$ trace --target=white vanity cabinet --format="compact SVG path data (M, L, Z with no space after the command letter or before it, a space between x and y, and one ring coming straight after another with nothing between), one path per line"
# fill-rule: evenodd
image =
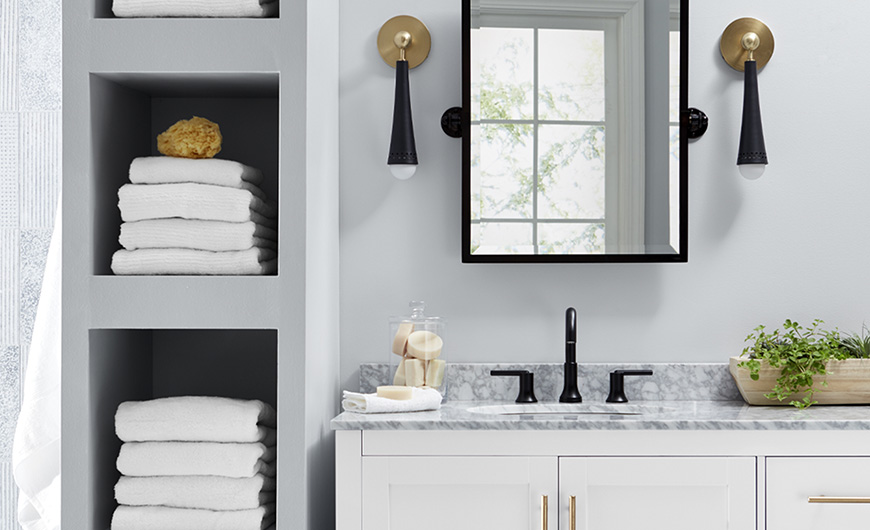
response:
M741 530L755 528L756 459L751 457L617 457L595 458L572 457L559 459L560 530L623 530L629 528L642 528L646 530ZM575 507L571 511L572 497Z
M362 530L478 530L486 527L504 530L557 529L566 530L623 530L627 528L643 528L647 530L731 530L752 528L755 524L755 458L632 457L626 458L448 456L372 456L362 458ZM570 508L573 495L575 506L573 527Z
M477 529L539 530L543 527L542 496L547 495L546 530L838 530L870 530L870 425L862 408L797 411L782 409L749 409L742 412L752 418L724 425L723 420L703 420L708 429L478 429L464 418L451 423L450 408L431 420L417 422L428 429L413 430L386 418L343 418L336 433L336 530L456 530ZM344 430L363 422L381 429ZM569 426L589 426L573 418ZM809 502L811 497L835 502ZM573 495L575 518L570 518Z
M767 530L867 530L870 526L870 457L769 457L766 462L767 484L766 492L767 506Z
M337 491L336 530L624 530L631 527L651 530L749 530L756 528L757 458L750 456L681 456L633 453L611 443L612 455L604 455L592 446L604 447L608 433L485 432L391 431L338 431L336 441ZM589 456L583 456L584 446L592 438L600 439L589 446ZM575 503L573 526L570 511L572 495ZM629 433L633 446L640 439Z
M424 457L402 456L375 456L362 458L362 530L477 530L489 528L503 530L525 530L542 527L545 521L556 529L558 478L558 460L554 457L482 457L444 456Z

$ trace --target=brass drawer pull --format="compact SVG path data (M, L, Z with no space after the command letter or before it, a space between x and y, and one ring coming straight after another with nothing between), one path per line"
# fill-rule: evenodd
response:
M870 504L870 497L839 497L817 496L812 496L807 498L809 503L820 503L843 504Z
M541 530L548 530L548 495L542 495L541 505L542 507Z
M569 496L569 530L576 530L576 496Z

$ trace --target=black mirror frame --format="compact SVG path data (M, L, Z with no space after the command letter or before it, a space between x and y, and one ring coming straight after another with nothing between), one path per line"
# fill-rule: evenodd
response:
M689 0L680 0L680 51L681 55L680 70L680 164L679 168L680 190L680 230L680 248L678 254L654 254L538 255L472 255L471 250L471 136L470 132L471 82L470 39L471 33L471 0L462 0L462 118L465 132L462 136L462 176L461 197L462 263L688 263L688 124L689 118L688 105L689 19Z

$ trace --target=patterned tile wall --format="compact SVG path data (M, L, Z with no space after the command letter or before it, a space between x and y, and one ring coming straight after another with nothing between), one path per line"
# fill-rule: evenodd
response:
M20 404L21 390L45 260L52 229L61 173L61 0L0 0L0 530L19 530L16 513L17 491L12 478L11 454L13 434Z

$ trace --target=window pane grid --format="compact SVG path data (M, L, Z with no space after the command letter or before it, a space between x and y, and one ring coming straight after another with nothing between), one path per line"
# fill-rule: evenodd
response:
M575 253L604 253L604 223L603 198L601 207L590 210L588 196L604 194L604 187L595 184L599 172L603 173L604 160L602 155L590 165L581 159L590 152L603 154L603 147L596 144L603 141L605 122L602 108L598 111L595 102L595 85L575 86L566 84L558 73L549 65L547 94L542 93L541 33L537 27L531 31L531 117L473 112L471 125L481 131L483 127L527 126L531 154L529 211L522 213L513 208L485 211L506 216L486 215L483 206L470 220L473 227L472 246L482 253L502 252L513 253ZM577 90L593 98L580 105L565 106ZM573 190L573 197L568 200L559 199L558 191ZM485 201L488 184L484 184L478 196ZM517 232L509 226L526 227L531 233ZM574 176L591 171L582 182L575 180ZM554 39L571 38L566 30ZM488 179L497 178L498 173L488 172ZM542 127L546 129L546 139L541 139ZM542 118L543 107L546 103L547 115ZM583 29L584 39L591 32ZM554 35L550 32L548 39L553 42ZM485 231L487 235L485 244L482 235ZM603 72L592 75L603 76Z

